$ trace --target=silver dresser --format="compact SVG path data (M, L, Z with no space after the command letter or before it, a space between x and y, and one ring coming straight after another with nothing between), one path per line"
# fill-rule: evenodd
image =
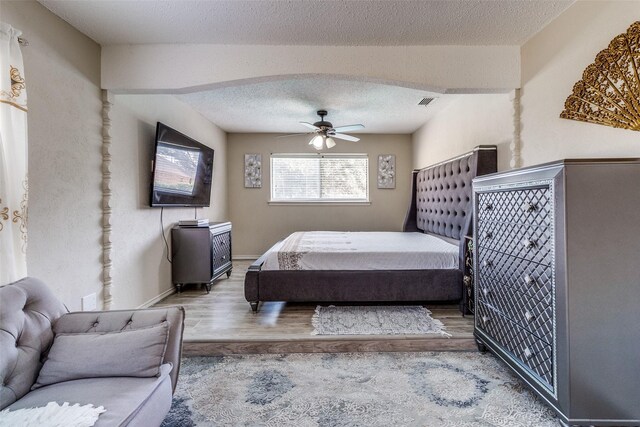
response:
M539 166L474 178L475 297L476 305L474 334L481 352L488 349L500 358L557 412L562 422L568 425L640 425L640 159L562 160Z

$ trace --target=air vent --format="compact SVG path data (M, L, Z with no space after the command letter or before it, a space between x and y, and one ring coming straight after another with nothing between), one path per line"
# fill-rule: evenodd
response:
M422 105L426 107L427 106L437 98L425 97L420 101L418 105Z

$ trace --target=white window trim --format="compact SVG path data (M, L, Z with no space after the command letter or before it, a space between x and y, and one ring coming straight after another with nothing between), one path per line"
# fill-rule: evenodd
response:
M311 206L309 205L325 206L329 205L334 206L338 205L347 206L362 206L371 205L370 196L370 172L369 155L366 153L271 153L270 158L270 185L269 183L270 198L267 204L276 206L281 205L298 205ZM343 158L351 157L358 158L367 158L366 199L273 199L273 158L290 158L292 157L317 158L328 158L332 157Z

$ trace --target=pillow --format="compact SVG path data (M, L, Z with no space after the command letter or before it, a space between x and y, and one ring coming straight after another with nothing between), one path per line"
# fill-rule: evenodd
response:
M60 382L85 378L108 377L149 377L158 376L166 348L168 337L168 325L166 321L151 327L117 332L99 333L60 334L55 337L47 358L32 389Z

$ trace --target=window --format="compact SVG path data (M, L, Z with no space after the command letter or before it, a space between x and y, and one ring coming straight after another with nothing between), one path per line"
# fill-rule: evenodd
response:
M368 158L366 154L272 154L271 159L271 202L368 202Z

